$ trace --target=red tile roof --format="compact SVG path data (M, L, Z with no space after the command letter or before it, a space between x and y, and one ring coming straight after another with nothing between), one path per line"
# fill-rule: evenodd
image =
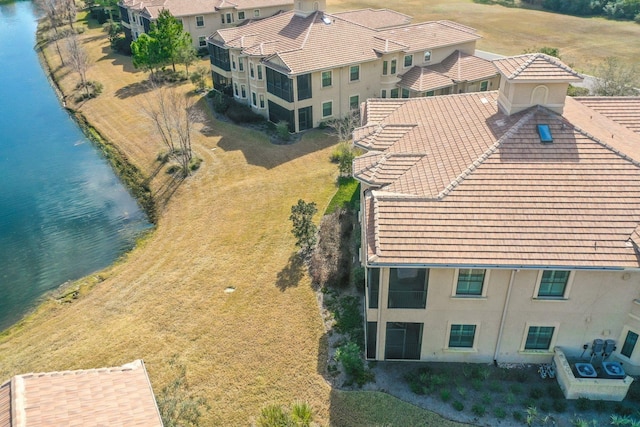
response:
M637 133L640 133L640 97L580 97L576 98L580 103L618 123L632 130Z
M160 12L164 9L169 10L173 16L178 17L214 13L221 9L231 8L241 10L268 7L287 6L289 10L293 3L291 0L236 0L232 1L224 0L150 0L146 1L134 0L124 0L122 3L127 7L134 10L144 11L144 14L152 19L157 18Z
M497 105L497 92L480 93L402 100L395 110L382 100L367 100L364 117L366 126L354 133L354 142L372 151L353 163L356 178L377 188L368 194L365 205L367 260L371 264L458 265L529 267L639 268L640 260L634 246L628 243L640 223L640 135L575 100L567 98L563 117L538 105L511 116L501 113ZM537 124L549 124L553 138L553 143L543 144L537 132ZM387 127L406 130L384 134Z
M537 81L542 80L547 81L556 79L563 81L582 81L582 76L570 68L557 58L541 53L533 53L493 60L493 62L500 72L509 80L523 80Z
M122 367L17 375L0 387L0 427L21 426L38 427L61 426L142 426L146 427L163 426L145 368L141 360L137 360Z
M376 10L369 8L358 10L334 13L331 15L374 29L379 29L409 24L412 18L410 16L388 9L378 9Z

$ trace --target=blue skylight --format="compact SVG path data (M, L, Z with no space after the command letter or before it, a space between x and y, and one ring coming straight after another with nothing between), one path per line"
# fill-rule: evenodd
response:
M540 124L536 126L538 127L537 128L541 143L549 143L553 142L553 139L549 125L545 124Z

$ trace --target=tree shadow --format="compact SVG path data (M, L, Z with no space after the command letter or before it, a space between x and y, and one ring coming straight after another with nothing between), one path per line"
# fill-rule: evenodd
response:
M304 276L305 268L304 258L298 253L293 253L290 257L286 266L277 274L276 287L283 292L290 288L298 286L298 285Z
M173 195L184 181L186 179L180 175L167 174L167 177L163 183L159 187L153 196L156 203L156 207L160 210L164 210L168 204L170 200ZM161 165L153 172L156 174L161 170L163 165Z
M102 49L104 56L98 59L98 61L111 61L113 66L120 67L123 72L132 73L141 72L133 66L131 56L119 53L113 51L109 44Z
M119 89L115 93L116 97L123 99L139 95L153 91L153 87L147 80L143 81L132 83Z

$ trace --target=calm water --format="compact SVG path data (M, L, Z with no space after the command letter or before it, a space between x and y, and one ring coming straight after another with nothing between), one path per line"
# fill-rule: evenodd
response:
M132 247L136 235L149 226L143 213L115 176L108 165L61 107L41 68L34 50L36 23L31 3L24 1L6 5L0 4L0 331L16 321L44 294L67 281L79 278L109 265L122 253Z

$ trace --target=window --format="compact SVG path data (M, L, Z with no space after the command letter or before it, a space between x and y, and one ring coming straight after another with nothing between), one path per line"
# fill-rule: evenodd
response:
M377 322L367 322L366 327L366 334L367 342L366 347L367 347L366 351L366 355L367 359L375 359L376 355L377 331Z
M257 96L255 92L252 92L252 104L253 106L257 106Z
M311 73L297 76L297 86L298 100L308 99L312 97L312 94Z
M359 95L353 95L355 96L350 96L349 101L350 110L358 109L359 107Z
M260 108L263 109L265 108L265 99L263 94L260 94L259 96L260 104Z
M383 61L383 69L382 73L383 75L387 75L388 73L388 61Z
M398 98L399 96L399 89L397 88L395 88L390 91L390 97L393 98Z
M324 71L321 73L322 87L330 87L332 84L332 72L330 71Z
M288 102L293 102L293 85L292 80L285 75L270 68L266 68L267 91L272 94ZM287 110L287 114L289 114L289 110ZM293 122L289 121L290 125Z
M456 295L469 296L481 296L483 292L483 285L485 277L485 269L458 269L458 276L456 288Z
M541 326L530 326L528 330L526 341L524 348L526 350L549 350L551 345L552 338L554 333L555 327Z
M407 55L405 56L404 57L404 67L411 67L412 65L413 59L413 55Z
M254 70L254 66L252 62L249 63L250 72L250 76L251 78L255 78Z
M390 268L389 285L388 308L409 308L424 309L426 305L427 291L428 269L406 268Z
M387 91L383 89L382 91L381 89L381 98L386 98L387 96Z
M398 60L394 59L391 61L391 65L390 74L392 74L392 75L396 73L397 65L397 61Z
M538 298L560 298L564 297L570 274L570 271L546 270L542 272L537 295Z
M421 341L423 333L423 323L411 323L389 322L386 326L385 359L410 359L415 360L420 359L421 349Z
M244 20L245 18L245 12L243 11L239 11L238 14L238 19L240 20Z
M378 308L379 291L380 269L376 268L370 268L367 270L368 274L368 278L369 300L369 308L374 309Z
M233 55L231 55L232 69L235 70L236 70L236 65L235 56Z
M241 96L242 98L246 98L246 89L245 85L241 85Z
M476 325L451 324L448 347L451 348L473 348L474 340L475 339Z
M639 335L634 332L629 330L626 337L622 348L620 352L623 355L630 358L633 352L635 346L638 340Z
M236 97L239 96L238 86L237 83L234 83L234 93Z
M260 12L259 9L255 9L254 12L254 17L258 17L260 16Z
M355 65L357 66L351 66L350 69L350 81L355 81L359 80L359 65Z
M431 59L431 51L426 51L424 55L424 62L429 62Z
M403 88L402 87L401 96L403 98L409 98L410 94L410 93L409 89Z
M199 36L198 41L199 46L202 47L206 47L207 43L206 42L206 36Z
M220 47L213 44L209 44L208 47L210 56L210 60L211 64L220 68L226 71L230 71L230 56L228 50Z
M322 103L322 112L323 118L326 117L328 117L332 115L332 101L330 101Z
M226 16L227 23L232 23L233 21L233 14L231 13L227 13Z
M427 97L431 97L435 95L435 91L427 91L425 95Z
M257 68L257 72L258 80L262 80L263 78L263 72L262 65L257 65L256 68Z
M204 22L204 16L197 16L195 17L196 23L196 27L204 27L205 23Z
M221 23L224 24L225 22L225 18L224 14L221 14Z
M488 89L488 81L482 81L480 84L480 91L487 91Z
M238 67L239 71L243 72L244 70L244 61L240 58L238 58Z

